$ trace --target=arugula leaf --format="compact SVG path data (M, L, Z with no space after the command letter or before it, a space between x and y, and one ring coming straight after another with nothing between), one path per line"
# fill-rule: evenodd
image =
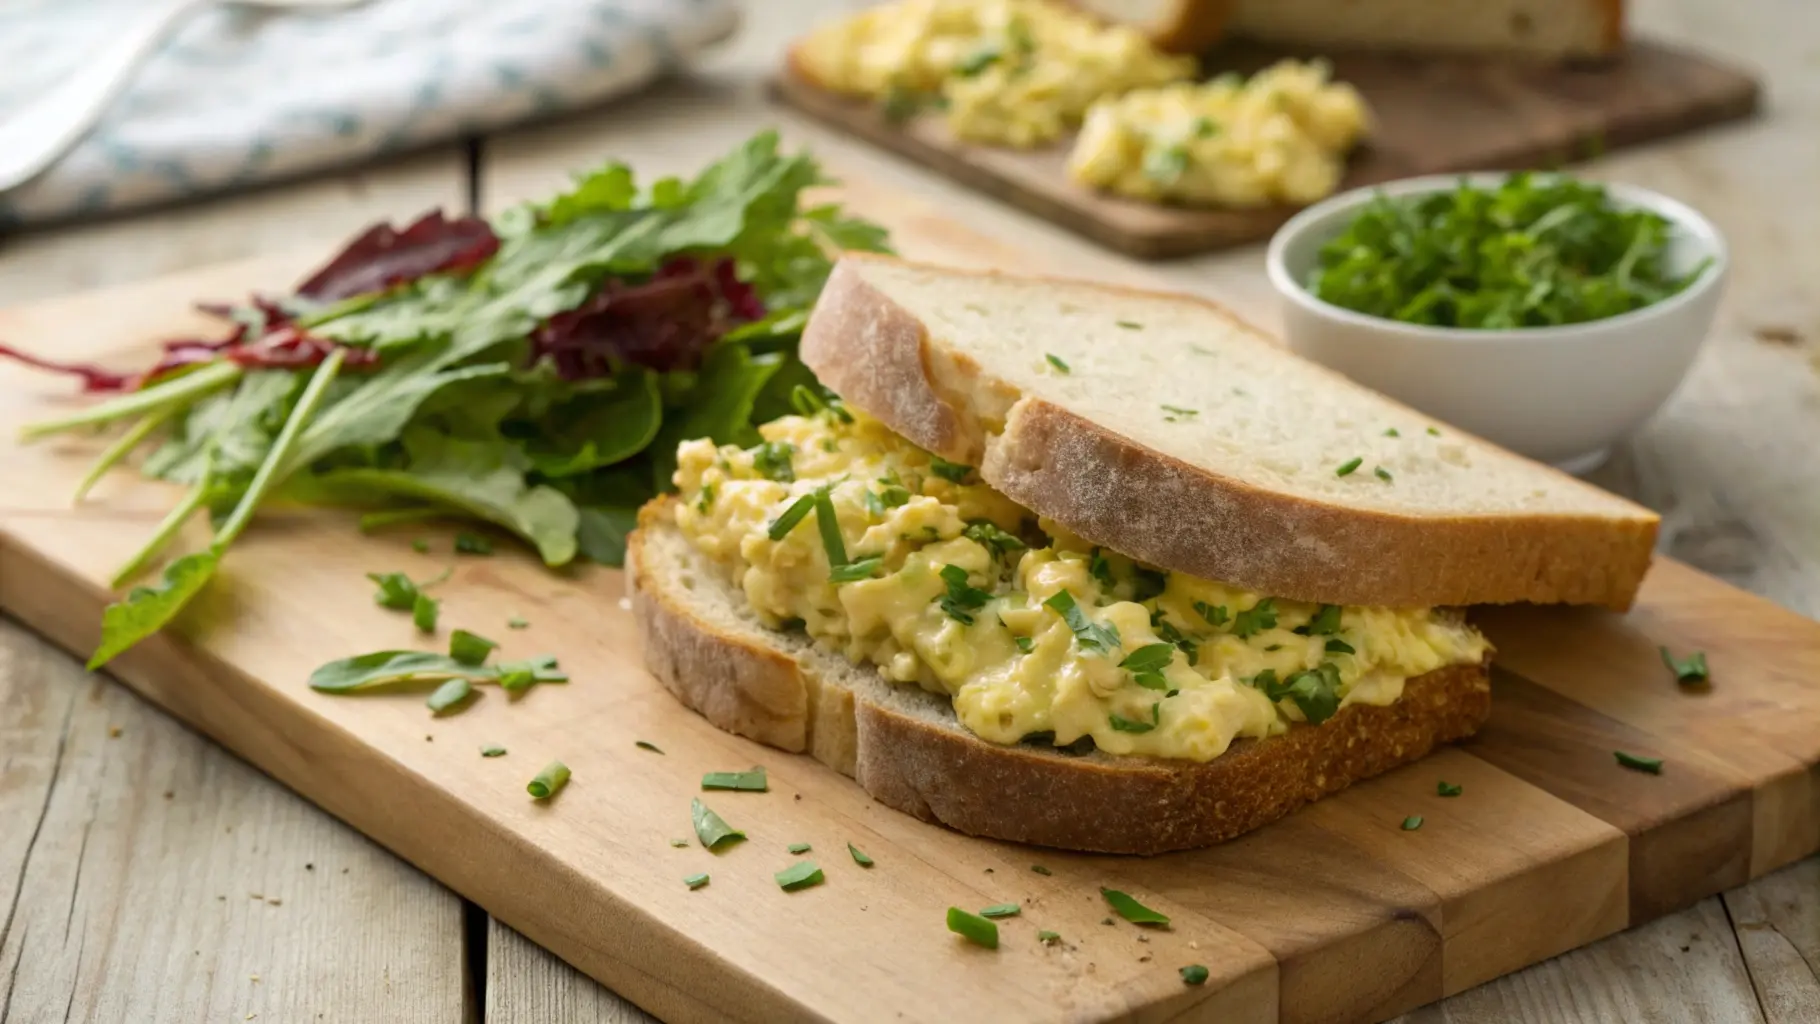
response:
M631 367L612 378L610 390L588 389L546 414L523 446L532 468L545 477L569 477L617 464L647 449L657 437L664 417L656 373Z
M219 557L214 551L204 551L177 558L166 567L161 582L156 586L135 588L124 601L108 605L103 614L102 641L87 663L88 670L95 670L147 637L163 628L212 577L219 563Z
M666 417L650 449L653 466L653 484L660 490L669 490L675 470L675 451L681 441L706 437L718 444L743 444L758 439L751 422L755 402L768 381L783 366L784 356L777 354L753 356L744 345L721 343L709 351L692 387L677 399L670 411L681 413Z
M342 694L381 689L429 689L451 678L463 678L473 682L499 682L507 667L523 667L535 682L564 682L568 677L556 669L555 659L547 655L508 665L492 666L469 664L447 655L413 650L383 650L353 657L334 660L317 668L309 677L309 687L320 692Z
M576 539L579 553L593 562L612 567L622 566L625 559L626 539L637 524L637 507L587 506L578 509L578 523Z

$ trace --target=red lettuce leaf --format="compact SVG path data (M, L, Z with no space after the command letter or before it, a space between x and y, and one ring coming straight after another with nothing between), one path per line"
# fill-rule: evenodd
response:
M737 278L731 258L705 262L688 256L670 260L646 281L631 283L609 278L594 297L574 310L551 317L533 336L533 359L550 358L561 377L574 381L612 374L618 366L635 365L661 372L697 369L711 343L738 324L763 318L766 309L753 288Z
M400 232L387 223L376 224L347 245L335 258L296 289L299 296L321 302L333 302L411 282L431 273L469 271L489 258L499 249L499 240L485 219L463 217L450 220L438 209L426 214Z

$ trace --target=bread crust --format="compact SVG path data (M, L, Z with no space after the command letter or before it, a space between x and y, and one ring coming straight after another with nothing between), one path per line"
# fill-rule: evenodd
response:
M975 835L1093 852L1153 854L1219 843L1266 824L1317 798L1426 755L1435 745L1473 734L1489 714L1489 664L1452 666L1407 681L1403 698L1390 706L1351 705L1320 726L1297 726L1281 737L1237 741L1226 754L1209 762L1092 755L1072 756L1032 746L993 745L968 733L951 716L941 722L824 682L818 664L844 658L803 643L788 651L784 634L735 633L711 620L699 605L711 598L647 556L647 547L658 532L673 529L674 498L648 503L627 545L633 604L650 671L682 702L725 730L794 752L805 752L849 776L886 806Z
M1182 462L1045 401L1026 396L1015 401L997 436L990 435L951 383L954 362L930 336L921 321L863 278L866 264L889 257L849 254L838 263L802 336L801 357L823 382L906 438L945 458L979 466L981 479L1007 496L1093 542L1154 565L1290 599L1358 605L1435 606L1522 602L1599 604L1627 610L1650 563L1658 525L1655 514L1638 506L1628 520L1607 515L1418 516L1345 506L1278 492ZM1245 330L1254 330L1224 308L1195 296L1167 295L1173 301L1201 304ZM1107 488L1143 497L1142 501L1106 502ZM1136 298L1155 298L1163 293L1115 288Z

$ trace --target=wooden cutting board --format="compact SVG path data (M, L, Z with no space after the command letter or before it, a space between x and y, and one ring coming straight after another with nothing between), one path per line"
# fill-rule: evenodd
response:
M291 509L262 516L179 627L119 659L111 669L132 687L651 1012L670 1020L1350 1021L1384 1019L1686 905L1820 850L1820 626L1670 561L1655 567L1632 614L1510 608L1484 616L1500 654L1492 720L1477 740L1347 791L1238 841L1211 850L1146 859L1078 855L968 838L884 808L825 766L721 733L678 705L643 670L618 571L551 573L518 552L455 559L445 532L426 556L410 549L417 531L362 537L345 513ZM17 424L72 407L67 383L6 365L0 381L0 607L81 656L95 646L106 578L173 502L169 489L120 472L75 511L65 501L98 444L80 440L22 449L10 440ZM306 675L323 660L420 642L405 616L375 608L365 572L398 570L425 579L452 565L441 622L502 640L506 658L554 652L575 680L509 700L493 689L462 715L432 720L420 694L335 699L306 689ZM152 339L199 327L188 303L289 283L310 257L226 266L0 313L0 338L71 357L128 362ZM885 217L906 254L963 263L1015 265L1021 258L909 199L859 182L848 186L861 210ZM688 810L703 771L767 766L770 793L706 793L707 802L751 839L719 856L668 840L692 835ZM944 929L945 908L1020 902L996 953L969 946ZM1658 659L1657 644L1708 651L1716 683L1706 692L1680 692ZM1168 932L1111 923L1098 887L1124 889L1174 918ZM786 895L771 876L798 860L785 846L808 841L827 884ZM556 757L573 767L573 783L546 807L528 799L525 782ZM1665 759L1661 777L1618 768L1616 749ZM1210 968L1205 986L1185 987L1177 969L1196 962ZM877 862L865 870L847 855L851 842ZM681 880L700 871L713 881L692 893ZM1441 779L1465 787L1456 799L1436 795ZM483 760L478 748L496 742L508 756ZM1058 931L1060 945L1040 945L1037 930Z
M1608 65L1579 67L1474 57L1416 57L1363 53L1329 54L1336 79L1358 87L1376 116L1379 128L1368 146L1355 154L1341 188L1346 189L1412 176L1473 170L1555 167L1604 152L1751 115L1760 91L1752 77L1706 57L1638 40L1622 59ZM786 72L774 83L778 96L799 110L1119 251L1148 259L1186 255L1266 238L1296 210L1288 206L1243 210L1198 210L1147 203L1095 192L1070 180L1064 168L1072 137L1058 146L1028 152L956 140L937 113L899 124L884 117L877 105L819 90ZM1210 73L1230 69L1252 71L1282 57L1310 58L1320 55L1231 46L1212 53L1203 64Z

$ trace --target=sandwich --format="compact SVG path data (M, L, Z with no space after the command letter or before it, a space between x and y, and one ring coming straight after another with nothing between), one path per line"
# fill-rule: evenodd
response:
M1627 608L1649 563L1658 521L1649 511L1453 430L1297 357L1208 301L1086 283L962 271L852 254L838 263L803 333L800 356L827 390L799 388L797 414L765 424L751 447L687 441L678 448L677 493L646 505L628 547L629 575L649 668L672 693L720 728L817 759L851 776L881 803L970 834L1078 850L1147 854L1219 843L1474 732L1488 715L1490 645L1460 610L1476 603L1567 602Z

